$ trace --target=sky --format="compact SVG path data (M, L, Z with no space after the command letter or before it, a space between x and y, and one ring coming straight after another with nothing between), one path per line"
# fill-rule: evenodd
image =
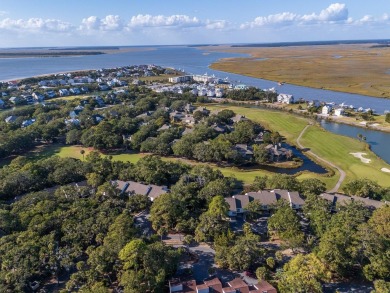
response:
M186 0L76 0L59 1L55 0L0 0L0 47L73 46L110 45L123 46L200 44L227 44L336 40L385 39L390 38L390 0L346 0L341 2L317 0L201 0L194 1Z

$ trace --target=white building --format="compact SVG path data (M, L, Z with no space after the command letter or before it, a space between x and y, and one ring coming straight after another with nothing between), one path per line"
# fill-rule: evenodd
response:
M279 103L290 104L294 103L294 97L292 95L286 94L280 94L277 96L277 100Z
M334 115L337 116L342 116L346 113L345 112L343 108L338 108L334 110Z
M325 115L329 115L331 112L332 111L332 107L330 105L326 105L322 107L322 114Z
M174 83L179 83L191 81L193 80L193 77L189 75L185 75L183 76L171 77L169 78L169 82Z

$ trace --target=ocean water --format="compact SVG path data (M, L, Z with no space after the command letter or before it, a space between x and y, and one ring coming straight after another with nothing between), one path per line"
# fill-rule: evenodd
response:
M90 69L111 68L129 65L152 64L184 70L188 73L214 75L221 78L228 78L232 81L258 87L264 89L275 87L279 93L287 93L306 100L318 100L328 102L342 103L359 107L375 109L378 113L382 113L386 110L390 110L390 100L360 95L311 88L286 84L281 86L275 81L271 81L218 71L210 70L209 65L221 58L236 57L244 57L248 55L214 52L207 52L207 46L204 51L191 46L158 46L144 48L148 50L141 50L133 52L76 57L30 58L0 58L0 80L9 80L46 74ZM338 127L323 124L325 128L330 131L341 134L356 137L356 132L364 133L374 152L390 163L390 133L382 133L378 136L377 132L367 129L362 129L346 125Z
M4 58L0 59L0 81L9 80L46 74L89 69L110 68L128 65L152 64L184 70L189 73L215 75L222 78L228 77L230 80L265 89L275 87L279 93L285 93L294 95L297 99L302 98L306 100L319 100L327 102L335 102L337 105L342 103L355 106L356 107L371 108L382 114L385 110L390 110L390 100L353 94L311 88L287 84L279 85L276 81L272 81L254 78L219 71L211 70L209 65L221 58L236 57L244 57L247 55L241 54L237 54L214 52L203 51L191 46L159 46L155 47L145 47L149 50L90 56L73 57L19 58Z

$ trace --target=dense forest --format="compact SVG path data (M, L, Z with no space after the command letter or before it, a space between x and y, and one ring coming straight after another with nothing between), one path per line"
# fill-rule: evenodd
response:
M334 282L372 282L376 293L390 292L390 207L386 204L374 211L356 200L333 208L331 203L320 196L326 189L325 183L317 179L306 179L299 181L295 177L281 174L257 177L251 185L245 186L235 178L225 176L218 170L204 164L186 164L161 158L169 156L236 166L272 163L275 158L270 156L266 145L277 146L284 140L282 136L228 110L212 112L190 108L198 98L189 92L174 95L170 92L156 93L145 87L133 85L121 93L111 92L103 96L17 107L0 114L0 158L10 160L0 170L0 292L33 292L37 287L66 292L166 292L169 278L177 275L180 264L193 256L189 246L205 243L215 250L215 264L221 269L255 272L257 278L267 280L281 292L322 292L323 284ZM228 216L229 206L226 199L234 194L279 189L299 192L305 202L302 210L294 211L288 202L281 200L268 206L271 216L264 217L264 203L255 200L248 203L242 228L234 230ZM29 157L27 152L39 146L55 143L75 144L96 149L81 160L51 156L45 158ZM347 182L344 189L346 194L385 201L390 199L390 190L379 186L374 180L361 179ZM116 180L129 181L168 187L169 191L152 200L146 195L129 193L117 187ZM114 150L151 153L135 163L114 161L110 155L102 155ZM228 98L241 100L264 99L264 92L251 88L238 92L230 91ZM183 245L179 247L170 246L161 241L170 233L183 234ZM137 223L140 213L147 214L152 230L149 234ZM266 231L258 232L254 227L266 217ZM250 157L237 147L250 146ZM191 118L190 122L176 121L177 117ZM4 120L14 115L12 123ZM286 152L286 159L292 159L292 155ZM25 121L31 121L30 126L23 126Z

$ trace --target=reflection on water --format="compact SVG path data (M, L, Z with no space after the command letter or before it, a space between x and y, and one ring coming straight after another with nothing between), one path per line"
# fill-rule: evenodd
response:
M390 133L378 131L370 129L352 126L350 125L331 122L321 119L320 123L323 128L333 133L348 136L357 139L359 134L361 134L366 137L366 142L371 146L371 150L385 161L390 164Z

